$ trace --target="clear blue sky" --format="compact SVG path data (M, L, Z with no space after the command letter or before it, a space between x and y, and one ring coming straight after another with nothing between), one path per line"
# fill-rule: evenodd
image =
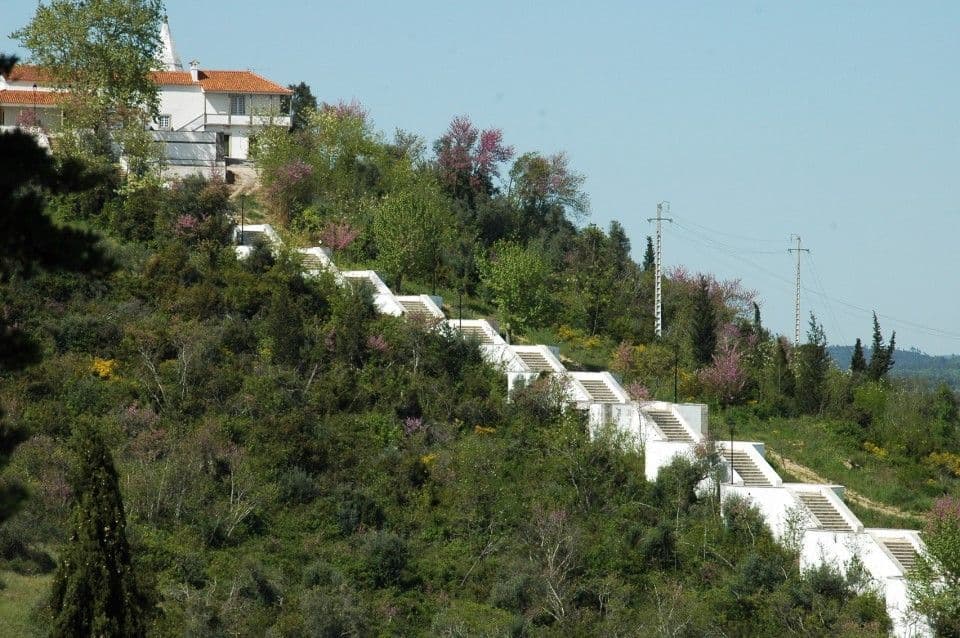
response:
M623 221L639 258L657 201L670 200L677 225L665 231L665 263L739 279L760 294L766 326L791 336L793 328L793 261L786 251L791 233L800 234L812 253L803 263L803 312L816 311L832 343L852 343L855 337L871 338L870 308L878 310L885 332L896 328L899 344L935 353L960 352L960 300L954 275L958 262L956 230L960 224L960 4L953 2L704 2L700 3L574 2L295 2L166 0L175 42L184 63L196 57L204 68L251 68L281 83L306 81L321 101L356 98L369 108L377 127L390 136L397 126L435 140L455 114L469 114L478 125L499 127L516 150L567 151L573 167L586 175L594 223L606 227L612 218ZM28 21L36 4L31 0L6 0L0 24L4 36ZM0 50L19 52L5 36Z

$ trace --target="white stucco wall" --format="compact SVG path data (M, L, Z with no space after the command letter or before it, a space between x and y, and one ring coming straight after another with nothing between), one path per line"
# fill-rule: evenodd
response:
M205 100L202 92L199 86L163 86L159 92L160 103L159 114L171 116L171 129L178 130L185 127L189 130L202 130L204 123L203 117Z
M59 108L37 107L36 112L39 119L41 127L48 132L58 130L61 123L61 114ZM33 111L33 105L27 106L6 106L0 107L0 111L2 111L2 119L0 119L0 125L9 126L15 126L21 111Z

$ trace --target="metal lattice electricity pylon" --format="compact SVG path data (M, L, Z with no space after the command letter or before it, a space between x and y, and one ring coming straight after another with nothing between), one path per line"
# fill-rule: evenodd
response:
M801 237L798 235L791 235L791 241L796 241L796 248L789 248L787 252L796 253L796 263L795 302L795 332L794 347L799 346L800 340L800 327L801 323L800 312L800 303L801 281L800 271L801 261L801 253L804 252L810 253L809 249L801 248Z
M655 281L655 334L658 339L662 337L662 222L665 221L673 222L672 218L662 216L664 212L669 213L670 207L670 202L663 201L657 204L657 216L654 218L648 218L648 222L655 221L656 225L655 254L655 271L654 275Z

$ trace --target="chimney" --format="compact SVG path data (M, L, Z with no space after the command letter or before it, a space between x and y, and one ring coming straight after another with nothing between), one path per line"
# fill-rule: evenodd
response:
M193 82L198 82L198 73L199 75L198 66L198 61L195 59L190 62L190 70L191 78Z

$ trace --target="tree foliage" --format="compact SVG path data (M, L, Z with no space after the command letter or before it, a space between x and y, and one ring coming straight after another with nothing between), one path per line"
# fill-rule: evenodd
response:
M547 319L549 280L549 269L537 252L514 243L500 242L493 246L489 258L482 263L481 270L484 284L497 308L498 313L510 332L543 324Z
M32 60L49 73L55 86L68 89L63 106L65 127L71 132L62 142L83 156L110 155L110 139L126 148L143 129L146 121L156 116L159 102L157 85L149 73L156 69L163 6L161 0L54 0L40 5L30 23L12 34L30 52ZM118 128L122 134L111 136Z
M61 557L51 600L54 616L52 635L64 637L82 635L129 637L144 635L146 606L132 566L130 550L126 535L126 518L121 497L117 472L111 455L99 434L90 426L79 426L75 442L77 462L71 481L74 498L74 510L69 524L70 538Z

